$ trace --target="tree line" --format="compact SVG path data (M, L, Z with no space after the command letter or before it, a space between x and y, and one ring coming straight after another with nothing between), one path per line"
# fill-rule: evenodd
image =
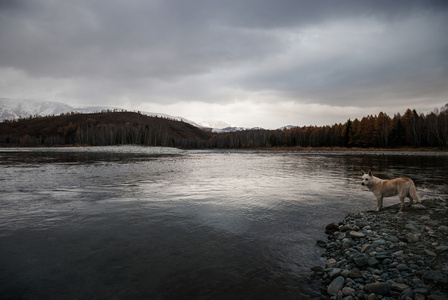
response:
M50 116L6 121L0 124L0 145L9 146L45 146L80 145L101 146L127 144L133 144L151 146L161 146L185 148L196 148L204 146L199 142L209 140L210 134L190 124L165 117L158 117L148 116L135 112L117 112L106 111L99 113L85 114L69 113L58 116Z
M448 103L441 108L424 115L419 113L415 110L407 109L403 115L397 113L392 117L382 112L375 116L371 115L359 119L349 120L343 124L339 123L332 126L306 126L280 130L251 130L214 134L209 142L209 147L222 148L239 148L302 147L349 147L372 148L421 147L439 147L444 148L448 146Z
M389 116L381 111L378 115L370 115L360 119L348 120L343 124L339 123L331 126L308 126L271 130L258 129L221 133L214 133L200 129L182 121L159 117L149 117L136 112L127 112L107 111L100 113L87 114L69 113L59 116L40 117L0 122L0 146L47 146L70 145L89 145L94 146L128 144L135 144L151 146L163 146L185 148L261 148L284 147L358 147L362 148L433 147L447 148L448 144L448 103L442 107L427 114L420 114L415 110L407 109L403 116L399 113Z

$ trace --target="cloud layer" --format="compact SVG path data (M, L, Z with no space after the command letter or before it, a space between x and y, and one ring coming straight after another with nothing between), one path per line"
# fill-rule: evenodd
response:
M52 100L78 105L107 105L168 113L203 119L232 118L223 121L245 126L279 126L291 123L302 125L344 121L348 114L368 109L374 115L378 110L397 112L410 107L427 111L448 102L448 6L446 1L266 1L163 0L145 1L17 1L8 0L0 2L0 97ZM302 111L316 111L311 117Z

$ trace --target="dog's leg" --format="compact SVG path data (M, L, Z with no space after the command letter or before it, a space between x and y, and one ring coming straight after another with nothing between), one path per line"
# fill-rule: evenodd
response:
M377 206L376 211L379 212L382 208L383 202L383 198L382 196L378 196L377 199Z
M413 199L409 194L408 197L410 200L409 207L411 207L413 203Z
M416 191L416 190L415 186L411 186L409 193L412 197L411 199L415 199L416 201L416 203L420 203L421 201Z
M405 204L405 196L401 196L400 194L399 199L400 197L401 207L399 211L400 212L402 212L404 208Z

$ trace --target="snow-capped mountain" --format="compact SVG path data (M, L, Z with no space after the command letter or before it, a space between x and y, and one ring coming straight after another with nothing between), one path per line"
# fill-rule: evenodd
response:
M215 121L209 120L207 121L203 121L198 123L202 126L202 127L216 129L221 129L229 127L231 127L231 125L225 122L221 121Z
M297 125L285 125L287 126L283 126L279 128L277 129L279 130L287 129L285 130L287 130L297 127Z
M59 115L63 113L73 112L86 113L91 113L117 109L121 110L120 108L100 106L74 107L63 103L48 101L37 101L21 99L12 99L0 98L0 121L9 120L39 116ZM146 112L139 112L141 113L150 116L164 117L185 122L197 127L201 128L205 127L183 117L177 117L165 114Z
M120 108L100 106L75 107L62 103L50 101L37 101L21 99L14 99L0 98L0 121L17 119L38 116L59 115L63 113L73 112L86 113L91 113L117 109L121 110ZM225 122L221 121L206 121L198 123L182 117L168 115L160 113L144 112L140 112L140 113L151 116L163 117L185 122L197 127L217 133L250 130L259 130L264 128L257 127L249 128L232 126ZM290 125L279 128L281 130L284 128L289 129L296 126Z
M219 133L232 132L248 130L260 130L264 128L258 127L248 128L244 127L232 126L229 124L225 122L221 121L204 121L199 123L202 127L209 129L213 132Z
M31 116L39 115L43 116L48 115L57 115L73 110L73 108L68 105L61 103L46 101L41 102L37 102L29 100L24 100L6 99L2 98L0 101L0 121L9 120L28 117Z
M237 127L233 126L231 127L227 127L219 129L213 128L212 132L222 133L225 132L234 132L238 131L253 130L263 130L263 128L259 127L245 128L247 127Z
M74 111L82 113L91 113L114 108L97 106L81 107L76 108L66 104L57 102L47 101L37 101L22 99L12 99L0 98L0 121L38 116L60 115L60 114Z

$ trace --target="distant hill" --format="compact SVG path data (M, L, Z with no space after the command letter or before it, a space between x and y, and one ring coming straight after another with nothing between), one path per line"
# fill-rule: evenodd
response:
M46 146L69 145L93 145L91 146L126 144L138 144L152 146L165 146L195 148L201 146L201 142L210 139L211 134L186 122L160 117L153 117L133 112L105 112L92 114L70 113L58 116L34 117L0 123L0 146Z
M220 129L213 128L212 131L212 132L217 133L229 133L241 131L249 131L260 130L264 130L263 128L259 127L248 128L244 127L238 127L230 126Z
M117 107L99 106L76 107L62 103L51 101L39 101L23 99L18 99L0 98L0 122L6 120L15 120L23 118L42 116L55 116L72 112L81 113L96 113L106 111L126 111ZM142 112L140 113L149 116L168 118L192 124L192 125L200 128L207 127L198 124L186 118L159 113L147 112Z
M185 122L164 117L152 117L140 113L108 111L88 114L68 113L59 116L33 117L5 121L0 124L0 146L40 146L85 145L95 146L129 144L186 148L242 148L251 149L260 148L335 147L386 148L409 147L438 147L445 150L448 146L448 103L440 109L425 115L409 109L402 115L398 113L391 117L382 112L374 116L369 116L329 126L288 127L275 130L256 128L245 130L238 128L229 128L223 132L214 132L202 129Z
M81 113L95 113L107 111L124 111L123 109L105 106L96 106L76 107L62 103L51 101L39 101L23 99L18 99L0 98L0 122L7 120L14 120L33 117L44 116L55 116L72 112ZM249 130L253 130L262 129L259 127L248 128L232 126L225 122L221 121L213 121L211 120L198 123L180 116L173 116L168 114L139 111L141 114L149 116L167 118L185 122L210 132L221 133ZM279 128L283 129L284 127Z
M50 101L37 101L22 99L14 99L0 98L0 121L10 120L40 116L46 116L57 115L74 111L81 113L87 113L100 112L103 110L107 110L108 108L97 106L75 108L75 107L62 103Z

